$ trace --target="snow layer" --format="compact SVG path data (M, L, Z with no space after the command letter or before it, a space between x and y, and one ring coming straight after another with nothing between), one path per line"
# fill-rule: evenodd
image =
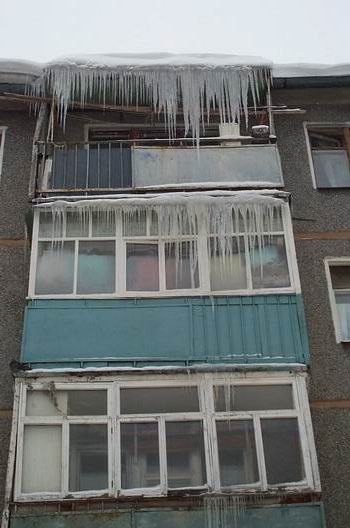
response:
M192 137L199 143L200 131L210 119L210 109L218 108L221 122L240 122L242 111L248 121L248 94L251 94L254 106L260 101L260 89L266 86L269 80L272 65L267 59L242 56L202 54L191 55L153 54L138 55L134 54L108 54L106 55L86 55L59 59L46 65L42 82L33 86L34 95L53 95L57 101L59 121L64 125L69 104L76 99L83 107L88 99L97 98L103 104L107 101L113 104L127 106L131 104L151 105L156 113L164 115L166 127L171 138L175 135L177 112L182 111L186 136L190 131Z
M273 78L286 78L309 77L332 77L350 76L350 63L336 64L333 65L329 64L295 63L291 63L289 64L276 64L273 66L272 73Z
M182 54L160 53L145 53L141 54L131 53L123 53L121 54L85 54L77 56L73 55L59 58L47 63L46 68L61 67L68 67L111 69L117 68L121 66L131 68L167 68L175 67L179 69L190 66L199 66L207 68L228 68L240 66L248 66L271 67L273 63L264 57L223 54Z
M7 75L21 75L31 77L40 77L43 73L43 65L36 62L29 61L25 60L15 59L2 59L0 56L0 74L1 78Z

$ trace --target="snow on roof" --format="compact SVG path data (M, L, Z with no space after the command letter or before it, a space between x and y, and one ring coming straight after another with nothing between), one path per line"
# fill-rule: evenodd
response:
M291 63L289 64L277 64L273 65L272 74L273 78L290 78L335 77L350 76L350 63L333 64L301 63Z
M0 79L7 77L5 76L12 77L18 76L18 78L22 77L40 77L43 72L43 65L36 62L29 61L20 59L2 59L0 56Z
M145 53L141 54L131 53L123 53L121 54L85 54L77 56L70 56L59 58L49 62L46 66L47 68L64 67L70 67L98 69L112 69L121 67L140 68L160 68L164 69L173 68L180 68L188 66L196 67L217 68L226 68L243 66L260 67L272 67L272 62L262 57L224 54L182 54L160 53Z

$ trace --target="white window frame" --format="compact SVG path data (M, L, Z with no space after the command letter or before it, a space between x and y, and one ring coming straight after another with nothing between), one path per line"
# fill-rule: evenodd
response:
M2 169L4 153L5 137L6 132L8 127L6 126L0 126L0 180L1 182Z
M335 333L336 341L339 344L343 342L350 342L350 339L346 340L342 336L339 320L337 304L331 276L330 268L337 266L349 266L350 271L350 257L326 257L324 260L326 277L329 297L331 310ZM348 293L350 294L350 288Z
M288 203L281 203L283 230L266 232L266 236L284 236L290 283L290 287L272 288L264 288L254 289L249 271L251 266L247 266L247 288L242 289L219 291L210 289L210 272L209 265L210 259L207 248L207 241L210 236L215 236L202 231L200 225L198 235L182 235L180 240L197 240L198 248L198 262L199 288L191 289L165 289L165 266L164 243L175 241L170 238L157 235L137 236L123 236L121 222L117 222L116 235L112 237L92 237L91 218L89 228L89 235L85 237L71 237L57 238L57 241L71 241L75 243L74 271L74 281L73 292L76 292L76 284L78 257L78 241L108 241L112 240L116 241L115 270L115 293L87 294L52 294L44 295L35 293L36 266L37 266L39 234L39 218L40 210L36 210L34 214L33 235L28 297L48 299L56 298L60 299L65 298L136 298L191 296L214 296L237 295L245 296L284 293L300 293L300 284L293 235L292 225ZM153 291L132 291L126 290L126 245L128 243L158 243L159 253L159 290ZM40 237L41 242L52 242L51 238ZM246 260L250 258L246 247L245 247Z
M260 482L247 485L224 487L225 491L237 491L247 493L274 491L281 487L286 491L295 492L319 490L320 484L314 440L306 387L306 373L277 373L194 374L189 381L188 375L173 375L165 377L156 375L141 379L133 375L125 375L122 379L107 381L102 377L94 382L64 382L51 379L39 381L17 381L21 385L18 427L17 458L14 493L16 501L30 501L84 497L99 496L107 494L112 497L123 496L166 496L169 490L166 485L167 473L166 460L165 427L166 421L196 421L203 420L203 436L206 464L207 485L182 488L172 488L178 491L191 489L200 493L208 491L221 492L215 421L219 419L225 420L244 419L253 420ZM23 432L25 424L50 425L61 424L63 429L63 439L62 458L63 464L61 493L21 493L22 458L23 454ZM68 423L108 423L108 459L109 486L108 490L76 492L68 492L69 464ZM130 422L155 422L159 423L160 486L149 488L121 489L121 469L120 424ZM261 418L287 418L298 418L300 443L305 473L305 480L295 483L288 482L269 486L267 482L260 422ZM106 389L108 393L108 415L102 419L97 416L67 418L63 416L48 417L42 416L25 416L27 390L46 390L49 383L51 387L54 380L56 390L97 390ZM219 413L214 411L214 385L292 385L295 409L284 410ZM119 393L121 388L173 387L198 386L199 412L184 413L121 415Z
M328 189L333 190L340 189L336 187L321 188L317 185L317 181L313 161L311 144L309 136L309 131L312 127L319 128L350 128L350 122L341 122L343 123L335 122L309 122L305 121L303 124L304 131L306 142L309 166L312 180L313 187L315 190L320 189ZM349 162L349 168L350 166L350 160Z

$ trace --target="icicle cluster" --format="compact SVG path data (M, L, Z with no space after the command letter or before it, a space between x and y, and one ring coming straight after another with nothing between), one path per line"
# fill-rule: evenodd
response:
M262 250L267 232L272 232L281 226L283 199L246 192L235 194L228 191L219 194L197 193L170 193L166 195L105 199L84 200L73 202L60 200L39 205L44 211L52 211L52 241L60 239L65 231L67 223L67 212L84 231L94 214L104 225L117 225L123 222L123 230L125 234L131 233L136 224L143 224L145 217L152 218L152 235L156 238L160 236L173 241L175 253L176 272L182 256L184 235L188 241L187 249L191 272L191 282L194 286L198 260L198 245L190 240L192 235L194 240L198 234L212 235L213 246L212 250L222 263L223 270L232 264L232 256L237 254L231 240L235 240L239 253L242 246L242 233L247 237L249 249Z
M245 508L246 506L244 497L236 495L223 495L219 496L208 496L204 498L204 506L206 517L206 528L238 528L239 522L243 517L245 513Z
M228 60L226 64L209 63L205 64L187 64L137 65L116 62L114 66L101 64L84 64L68 62L49 65L44 69L44 78L32 88L33 94L51 96L57 101L59 121L64 127L68 106L77 100L83 107L87 101L96 100L102 104L131 105L151 105L155 113L164 115L165 125L171 138L175 134L177 112L182 111L186 135L190 132L198 145L201 129L209 119L211 109L218 109L221 123L239 122L242 111L248 121L248 93L251 97L255 107L259 101L261 88L265 88L270 79L270 65L234 63Z

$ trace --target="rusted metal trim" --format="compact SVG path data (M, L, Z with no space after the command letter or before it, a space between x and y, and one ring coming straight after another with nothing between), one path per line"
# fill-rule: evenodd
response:
M328 400L324 401L320 400L316 400L314 401L310 401L310 405L311 409L350 409L350 400Z
M350 240L350 230L339 230L335 231L310 232L293 233L295 240Z
M4 238L0 238L0 247L24 247L27 245L27 241L23 238L17 239L19 238L10 239Z

